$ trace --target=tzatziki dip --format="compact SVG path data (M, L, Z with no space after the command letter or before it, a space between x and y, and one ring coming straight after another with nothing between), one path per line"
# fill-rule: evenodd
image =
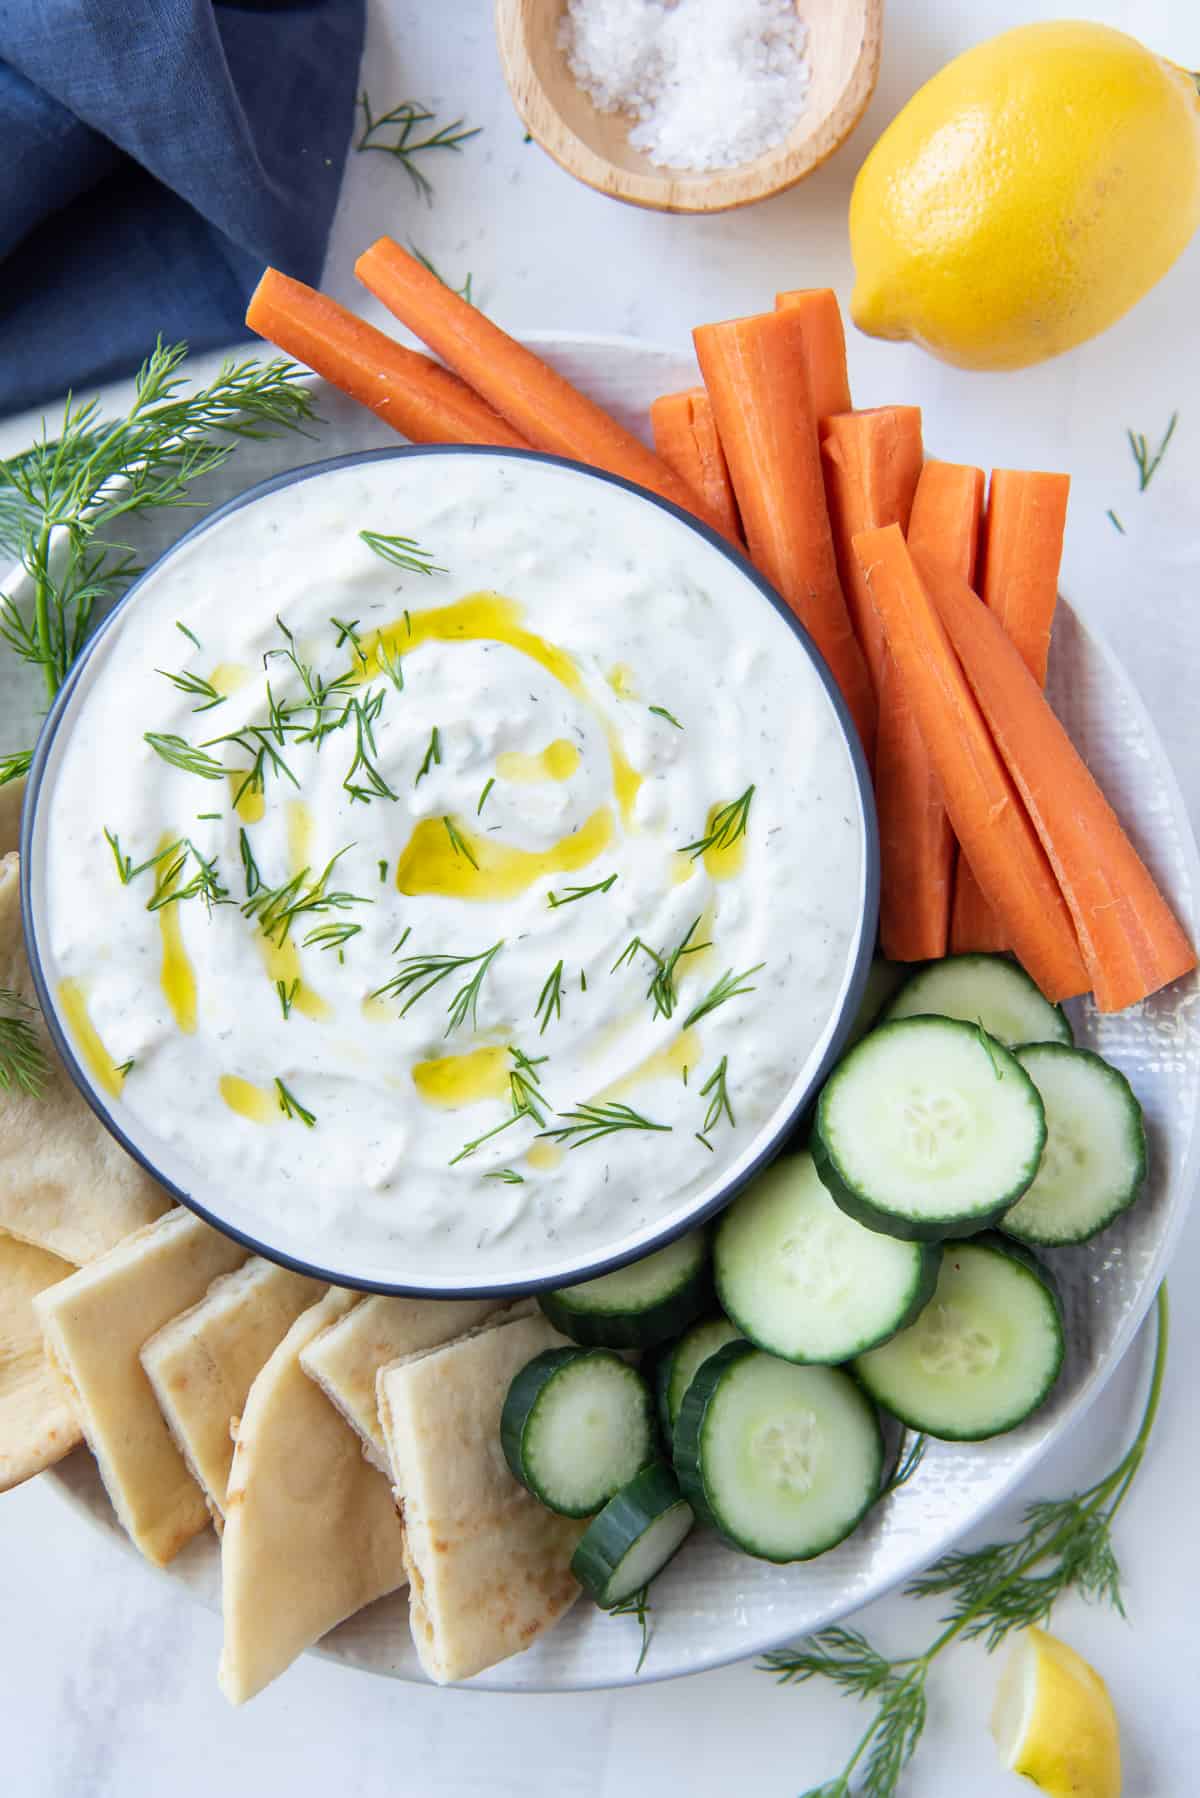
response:
M44 770L33 835L33 928L54 1011L113 1125L166 1181L252 1240L341 1278L424 1290L483 1289L569 1276L648 1242L722 1190L778 1136L821 1065L863 949L868 831L847 738L806 646L737 562L658 504L579 470L501 454L391 452L291 480L222 517L167 556L102 636L66 706Z

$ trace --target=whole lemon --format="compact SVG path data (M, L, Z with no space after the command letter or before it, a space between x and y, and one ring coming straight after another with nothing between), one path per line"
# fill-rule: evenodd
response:
M849 228L857 278L850 309L857 326L872 336L915 341L947 362L974 369L1011 369L1050 358L1101 333L1133 306L1170 268L1200 224L1200 96L1195 78L1115 29L1081 21L1018 27L973 48L943 68L900 112L870 151L855 183Z

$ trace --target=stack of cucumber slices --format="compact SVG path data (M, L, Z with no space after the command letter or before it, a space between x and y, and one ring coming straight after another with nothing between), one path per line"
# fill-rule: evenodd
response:
M512 1473L550 1510L591 1520L576 1549L572 1571L600 1605L610 1608L641 1592L677 1551L696 1522L715 1529L734 1549L774 1562L804 1561L842 1542L889 1487L881 1412L930 1437L970 1443L1014 1429L1048 1397L1065 1356L1062 1309L1053 1272L1031 1251L1086 1243L1136 1200L1147 1172L1143 1114L1122 1073L1075 1044L1066 1017L1007 956L950 957L914 973L828 1077L818 1101L808 1150L782 1156L727 1209L712 1233L696 1231L624 1270L540 1297L554 1325L580 1346L544 1353L513 1380L502 1419L502 1445ZM632 1366L628 1350L645 1353L649 1367Z

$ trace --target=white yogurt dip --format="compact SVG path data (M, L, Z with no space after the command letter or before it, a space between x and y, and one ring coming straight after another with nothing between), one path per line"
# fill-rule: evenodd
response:
M172 555L106 635L59 730L39 803L34 865L39 944L61 1019L118 1125L166 1176L237 1229L346 1278L447 1289L555 1277L651 1238L753 1158L801 1095L827 1043L864 931L865 822L848 747L822 683L791 629L728 559L659 507L574 471L495 455L375 459L287 486L234 513ZM408 569L362 539L363 531L412 540L436 572Z

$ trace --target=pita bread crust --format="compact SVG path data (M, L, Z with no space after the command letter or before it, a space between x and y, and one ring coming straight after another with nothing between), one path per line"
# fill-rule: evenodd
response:
M568 1610L580 1591L568 1564L588 1521L559 1517L542 1507L509 1472L500 1443L500 1415L511 1380L528 1361L549 1348L571 1346L541 1314L514 1319L382 1370L378 1379L379 1407L398 1501L403 1516L413 1638L424 1670L437 1684L467 1679L529 1646Z
M254 1378L300 1314L324 1295L324 1285L259 1257L252 1257L240 1268L215 1280L201 1301L165 1325L141 1348L140 1359L171 1434L191 1473L203 1489L218 1532L223 1527L223 1509L233 1453L230 1422L241 1413Z
M79 1266L91 1262L169 1209L169 1197L105 1130L77 1091L60 1062L39 1015L36 1026L51 1069L40 1099L18 1091L0 1092L0 1228ZM19 903L18 859L12 855L0 859L0 985L37 1005L26 955Z
M300 1367L301 1350L358 1301L358 1294L335 1290L299 1317L254 1381L240 1421L226 1501L226 1525L222 1540L224 1640L219 1673L220 1687L231 1702L240 1705L270 1683L306 1649L346 1617L404 1584L403 1534L387 1479L364 1460L356 1433Z
M60 1460L83 1440L67 1385L47 1357L33 1302L35 1295L75 1272L72 1265L0 1231L0 1492L7 1491Z
M21 812L26 782L22 779L0 785L0 857L17 852L19 845Z
M388 1472L387 1452L378 1418L376 1380L378 1369L404 1356L451 1341L469 1331L498 1310L501 1300L418 1300L377 1295L366 1299L305 1347L300 1356L302 1369L316 1382L360 1436L367 1459L377 1469Z
M202 1297L214 1279L244 1262L247 1251L180 1207L127 1239L109 1254L39 1294L33 1302L51 1355L69 1383L80 1422L120 1522L143 1554L162 1566L210 1522L203 1495L173 1443L138 1355L142 1347L161 1326Z

